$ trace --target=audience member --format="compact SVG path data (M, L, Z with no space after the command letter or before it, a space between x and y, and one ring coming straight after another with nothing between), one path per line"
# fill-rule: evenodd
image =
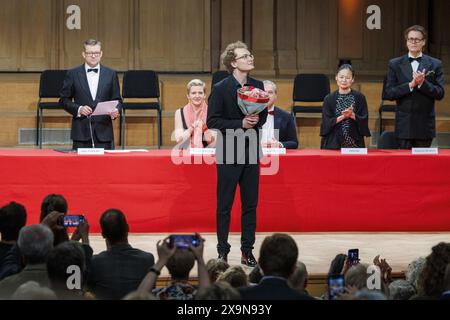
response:
M50 253L47 260L47 269L48 277L50 281L51 287L59 299L64 300L78 300L83 299L84 291L84 284L86 273L85 254L83 248L78 242L70 241L66 241L55 247ZM72 269L72 273L67 271Z
M212 283L216 282L217 278L230 267L228 263L225 260L221 259L211 259L206 263L206 267L209 277L211 283Z
M415 288L415 289L417 293L419 275L420 275L422 271L425 264L425 258L421 257L419 257L413 261L409 264L406 272L405 273L406 280Z
M286 234L276 233L265 238L260 249L259 263L263 276L259 284L244 288L239 289L241 296L243 300L250 300L254 299L261 300L275 299L284 300L311 300L312 298L289 287L287 279L291 276L295 268L298 256L298 248L293 238Z
M17 288L17 289L14 293L11 298L13 300L57 300L56 294L49 288L41 285L37 282L33 281L28 281Z
M199 288L194 300L240 300L240 295L236 288L233 287L230 283L223 281L218 281L208 286L203 288Z
M190 245L188 249L177 248L176 246L170 247L169 241L168 237L163 240L159 240L157 244L158 260L147 275L143 280L138 289L140 291L147 292L155 286L156 280L160 273L162 268L166 266L171 277L171 283L167 286L163 288L158 288L153 290L153 294L160 300L193 300L198 288L189 283L189 275L191 270L194 266L195 261L197 261L199 284L199 288L208 286L210 283L208 274L203 257L204 240L199 234L195 234L199 240L197 248Z
M154 264L154 258L152 254L132 247L128 241L128 237L129 227L124 214L119 209L109 209L103 213L100 219L100 224L103 238L105 239L107 250L100 253L92 257L89 274L88 283L90 289L98 299L120 299L129 293L136 290L148 271Z
M223 273L218 277L217 281L222 281L227 282L234 288L238 288L245 287L249 286L249 283L248 278L244 270L241 266L232 266L229 268Z
M251 285L255 285L259 283L263 277L260 267L257 264L257 266L253 268L248 277L249 277L250 286Z
M294 271L288 280L289 285L294 289L303 294L308 295L310 295L309 294L306 289L307 288L308 280L308 272L306 266L303 262L297 261L296 266Z
M394 281L389 284L389 294L390 294L389 298L392 300L409 300L410 298L416 294L416 290L414 286L408 281L403 279L399 279Z
M50 229L42 225L38 224L24 227L20 231L17 244L23 259L25 267L22 271L6 278L0 281L0 298L10 298L12 294L16 291L19 286L31 280L40 283L41 285L49 287L49 280L48 278L45 264L48 256L53 247L53 235Z
M24 206L14 201L0 208L0 233L1 237L0 246L0 267L1 267L3 260L8 252L13 246L17 241L21 228L26 224L27 215L26 210ZM0 271L1 274L1 268Z
M444 291L441 296L440 299L441 300L450 300L450 263L448 263L446 269L444 279Z

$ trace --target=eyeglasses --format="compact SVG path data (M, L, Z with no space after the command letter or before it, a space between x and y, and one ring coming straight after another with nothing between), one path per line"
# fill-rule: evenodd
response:
M413 38L407 38L407 41L411 43L418 43L424 40L425 39Z
M255 57L251 54L245 54L240 57L235 58L235 60L244 59L246 60L250 58L251 59L252 59Z
M85 55L94 57L102 55L101 54L101 52L85 52Z

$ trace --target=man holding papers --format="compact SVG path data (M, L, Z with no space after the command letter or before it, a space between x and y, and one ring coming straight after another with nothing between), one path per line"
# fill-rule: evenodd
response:
M112 121L117 118L119 114L118 110L121 106L121 99L119 83L117 75L115 71L100 64L101 56L102 58L101 44L99 41L90 39L84 42L84 51L81 53L86 63L68 71L60 95L60 103L63 104L65 110L73 116L72 122L71 137L73 141L73 149L94 147L97 148L114 149L114 141ZM106 102L98 107L102 109L95 112L97 105L101 102Z

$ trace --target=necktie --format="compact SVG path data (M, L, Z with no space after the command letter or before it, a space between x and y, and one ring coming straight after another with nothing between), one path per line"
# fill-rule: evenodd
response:
M423 57L412 58L414 57L409 57L409 61L410 63L414 61L416 61L420 63L422 58Z
M274 111L268 111L269 116L270 115L274 115Z
M93 68L91 69L87 69L88 74L89 72L93 72L98 73L98 69L97 68Z

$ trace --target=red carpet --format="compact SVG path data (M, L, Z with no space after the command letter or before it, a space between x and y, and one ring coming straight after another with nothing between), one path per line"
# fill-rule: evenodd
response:
M280 158L277 175L261 175L260 198L257 216L257 232L266 232L387 231L450 231L450 150L441 150L439 155L413 156L407 151L395 151L371 150L367 156L344 156L335 151L305 150L295 150ZM130 232L215 232L215 207L216 177L215 166L206 164L176 165L171 161L170 150L156 150L144 153L108 154L101 156L82 156L60 153L49 150L0 150L1 181L0 188L0 206L12 200L25 204L28 212L28 223L37 223L41 201L49 193L63 194L69 202L69 213L84 214L90 222L92 232L99 232L98 220L102 212L109 208L119 208L126 214L130 225ZM232 214L231 231L240 231L240 200L238 192Z

